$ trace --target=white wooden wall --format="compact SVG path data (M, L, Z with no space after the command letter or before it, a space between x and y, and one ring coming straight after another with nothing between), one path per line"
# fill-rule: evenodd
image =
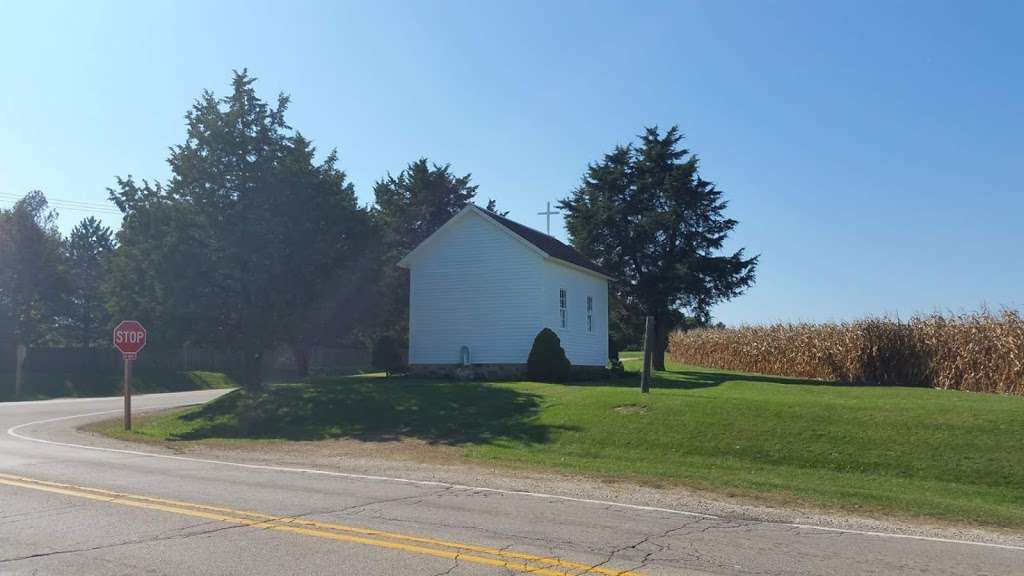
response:
M472 363L525 363L533 340L538 330L540 298L543 281L543 259L481 216L470 213L454 226L441 232L410 265L410 364L457 364L462 345L470 347Z
M472 363L481 364L524 364L533 341L541 328L550 327L558 333L568 357L574 365L603 366L607 363L607 313L608 291L606 280L545 258L485 216L470 212L432 238L410 262L410 339L409 360L410 364L457 364L462 346L470 347ZM560 329L559 288L567 288L568 328ZM586 299L588 295L594 297L593 332L586 331Z
M608 359L608 287L607 280L585 273L554 260L547 260L545 264L543 315L543 326L551 328L558 334L567 356L573 365L604 366ZM561 329L559 291L564 288L567 292L567 327ZM587 296L593 297L593 320L592 331L587 331L587 319L586 302Z

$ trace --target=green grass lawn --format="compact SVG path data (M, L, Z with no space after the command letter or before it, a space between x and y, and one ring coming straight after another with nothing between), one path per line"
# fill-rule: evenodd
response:
M469 459L665 485L681 485L778 504L796 504L874 514L926 517L960 523L1024 529L1024 398L927 389L845 385L734 373L671 365L668 372L658 373L654 390L641 396L635 378L582 385L557 385L528 382L478 383L359 376L272 387L260 393L235 392L205 406L139 420L130 438L163 440L250 439L305 440L351 438L384 443L406 437L455 446ZM104 430L125 438L114 422ZM627 369L637 370L639 362L626 362Z

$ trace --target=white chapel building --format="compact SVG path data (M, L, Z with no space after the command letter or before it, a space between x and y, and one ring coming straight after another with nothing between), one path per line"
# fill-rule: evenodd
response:
M511 374L525 366L535 336L545 327L555 331L573 367L604 367L608 360L608 282L613 278L573 248L548 235L471 204L458 213L403 258L398 265L410 270L409 364L412 371L444 373L464 364Z

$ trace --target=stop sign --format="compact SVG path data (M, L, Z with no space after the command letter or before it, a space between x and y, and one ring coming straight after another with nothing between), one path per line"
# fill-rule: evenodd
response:
M113 345L128 359L134 359L137 353L145 346L147 334L145 329L138 321L123 321L114 329L113 336Z

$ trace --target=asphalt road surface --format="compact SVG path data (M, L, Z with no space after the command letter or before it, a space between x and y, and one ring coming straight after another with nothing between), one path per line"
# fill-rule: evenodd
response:
M1024 548L901 537L700 516L689 513L403 480L222 463L186 457L148 455L146 447L124 451L89 448L90 436L74 431L81 424L117 414L120 398L0 404L0 574L198 574L279 575L288 574L414 575L531 573L540 575L625 574L1024 574ZM204 391L135 397L137 411L204 402L220 392Z

